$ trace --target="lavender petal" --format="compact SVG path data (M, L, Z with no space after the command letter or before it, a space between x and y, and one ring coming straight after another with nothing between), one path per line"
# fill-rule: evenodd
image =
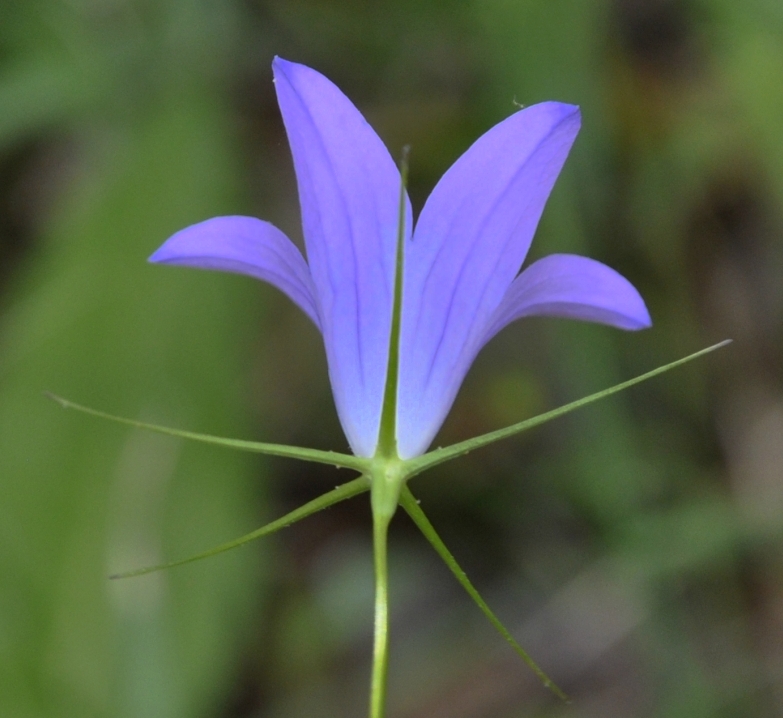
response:
M482 344L487 325L524 261L544 206L579 129L580 121L578 107L548 101L519 111L487 132L449 169L426 202L411 242L407 243L402 315L397 433L399 455L406 459L424 452L443 421L470 366Z
M315 291L308 267L300 251L281 231L269 223L256 218L240 216L225 216L210 219L188 227L174 234L148 259L152 262L245 274L267 282L278 288L300 307L317 327L321 326Z
M278 100L292 151L297 178L308 263L320 302L321 322L331 382L338 414L352 450L359 456L373 456L377 444L388 363L394 284L400 174L386 147L352 103L331 81L312 69L276 58L273 65ZM411 224L409 208L407 227Z
M599 262L582 256L554 254L537 261L524 270L513 282L487 328L484 343L504 327L519 318L536 315L562 317L600 323L627 330L638 330L651 327L651 320L643 299L631 283L614 270Z

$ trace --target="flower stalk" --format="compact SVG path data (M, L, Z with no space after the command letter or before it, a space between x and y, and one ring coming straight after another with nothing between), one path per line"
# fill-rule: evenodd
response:
M375 580L374 629L373 656L371 678L369 712L370 718L383 718L385 711L389 647L388 573L387 546L388 529L391 518L373 509L373 545Z

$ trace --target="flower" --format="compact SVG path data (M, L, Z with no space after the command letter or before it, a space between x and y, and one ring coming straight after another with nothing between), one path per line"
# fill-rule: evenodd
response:
M507 324L526 315L551 315L598 322L629 330L646 328L652 323L642 298L629 282L609 267L583 256L549 255L520 272L545 204L578 131L581 117L576 106L548 101L515 112L478 139L443 176L424 205L414 229L410 205L406 194L395 429L398 456L405 460L425 452L448 413L466 373L482 347ZM378 446L391 342L401 176L384 144L349 99L330 80L308 67L275 58L273 68L277 96L292 151L297 178L307 259L281 231L266 221L242 216L215 217L177 232L152 255L149 261L248 274L276 286L300 307L322 333L336 408L351 448L357 456L374 457Z

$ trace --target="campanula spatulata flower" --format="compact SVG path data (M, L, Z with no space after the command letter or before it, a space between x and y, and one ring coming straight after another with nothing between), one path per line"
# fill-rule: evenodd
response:
M409 201L404 197L403 260L395 430L397 456L406 460L425 452L448 413L466 373L482 347L510 322L527 315L549 315L598 322L633 331L650 326L650 318L641 296L628 281L607 266L585 257L561 254L545 257L520 272L545 204L581 125L577 106L548 101L515 112L478 139L443 176L427 200L414 226ZM260 219L238 216L216 217L177 232L153 254L150 261L249 274L276 286L300 307L322 333L336 408L349 443L356 456L373 457L378 445L390 353L399 220L400 173L386 147L353 104L330 80L308 67L276 58L273 64L276 91L293 156L298 186L307 259L279 229Z

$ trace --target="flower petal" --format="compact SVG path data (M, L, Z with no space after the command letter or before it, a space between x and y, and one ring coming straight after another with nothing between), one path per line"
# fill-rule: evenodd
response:
M276 58L273 64L278 99L292 151L297 178L308 263L319 298L321 322L331 382L339 417L353 451L360 456L373 456L377 444L387 370L393 300L400 175L387 149L353 104L333 83L312 69ZM407 227L411 224L409 209Z
M599 262L582 256L555 254L537 261L524 270L512 283L505 297L497 309L485 335L484 343L512 321L526 316L539 315L563 317L601 323L627 330L639 330L651 326L650 316L643 300L631 283L614 270Z
M579 112L577 107L548 101L519 111L483 135L444 175L423 208L412 240L406 246L401 335L397 428L398 453L405 459L424 452L446 416L467 371L482 344L487 325L524 260L544 206L579 129Z
M225 216L210 219L183 229L172 236L148 259L153 262L246 274L270 283L279 289L295 302L320 329L318 303L308 267L299 249L278 229L269 223L252 217L236 216Z

